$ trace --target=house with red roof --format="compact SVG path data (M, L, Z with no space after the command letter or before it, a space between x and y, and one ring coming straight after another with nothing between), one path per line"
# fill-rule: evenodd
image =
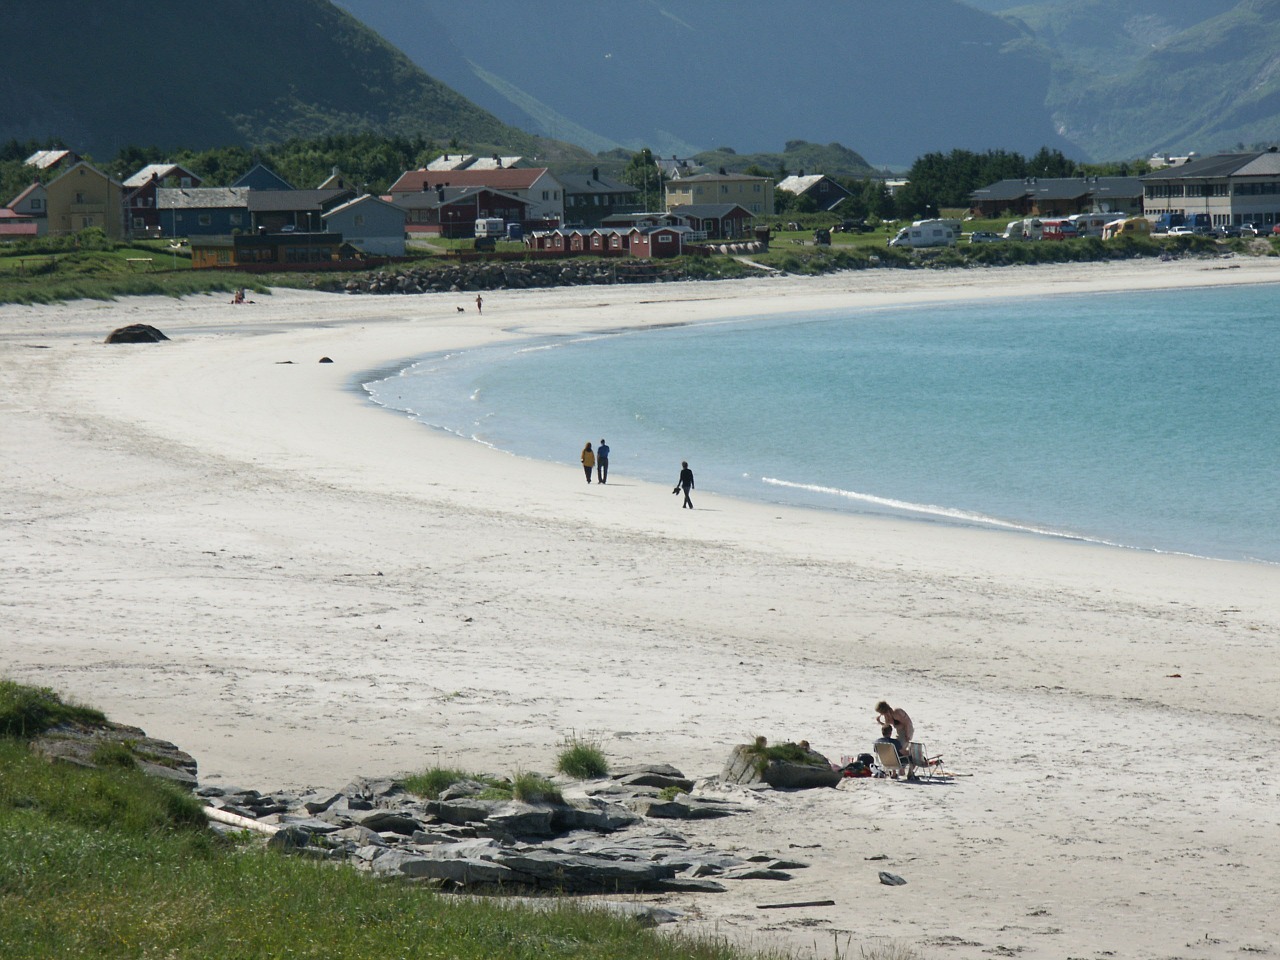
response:
M434 170L424 168L406 172L388 189L393 199L398 195L419 194L440 189L463 188L485 189L518 197L528 204L527 220L560 223L564 218L564 186L545 167L529 168L503 168L488 169Z
M22 191L5 207L0 209L0 238L22 238L46 235L48 227L47 211L48 212L46 187L40 182L33 182Z

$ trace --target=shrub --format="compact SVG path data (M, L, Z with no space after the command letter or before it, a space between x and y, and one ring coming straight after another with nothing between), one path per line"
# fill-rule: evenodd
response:
M659 798L664 801L672 801L681 795L687 794L691 791L676 785L672 785L662 789L659 793Z
M579 780L600 778L608 775L608 764L604 754L597 742L579 738L575 733L565 739L564 747L558 757L556 771Z

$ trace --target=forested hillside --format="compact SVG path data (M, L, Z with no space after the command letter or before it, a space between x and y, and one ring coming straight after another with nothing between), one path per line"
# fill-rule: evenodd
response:
M3 0L5 45L0 72L0 141L56 138L80 152L109 157L126 144L202 147L272 143L292 137L364 131L462 142L473 148L491 145L519 153L545 152L552 146L505 124L433 78L365 26L325 0L220 0L216 3L161 4L148 0L114 0L110 4L75 0Z

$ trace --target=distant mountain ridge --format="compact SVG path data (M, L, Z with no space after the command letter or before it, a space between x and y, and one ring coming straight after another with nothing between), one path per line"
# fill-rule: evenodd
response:
M979 11L958 0L733 0L618 0L602 5L596 0L483 0L484 17L455 0L335 0L454 88L503 119L548 136L568 138L593 150L651 147L657 154L686 156L726 145L742 153L777 151L789 140L847 143L873 164L907 164L928 150L1010 148L1030 153L1042 146L1070 147L1055 131L1044 105L1050 85L1050 63L1031 35L1020 25Z
M929 151L1006 149L1030 155L1044 145L1083 160L1133 159L1159 151L1213 150L1280 139L1280 0L825 0L681 0L618 0L603 6L595 0L484 0L485 17L455 0L333 0L391 39L428 71L507 122L592 149L649 147L659 154L687 156L723 146L745 153L777 151L787 140L847 143L874 165L905 165Z
M368 131L432 139L446 147L453 137L470 147L502 146L505 152L536 153L550 145L502 122L429 75L367 27L326 0L224 0L203 4L163 4L148 0L114 0L110 3L87 3L82 0L5 0L3 12L7 38L0 75L0 140L58 138L80 152L107 157L128 144L174 149L259 144L339 132Z

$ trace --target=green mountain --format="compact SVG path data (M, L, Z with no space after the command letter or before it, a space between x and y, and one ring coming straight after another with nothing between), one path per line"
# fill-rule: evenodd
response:
M176 3L159 0L114 0L104 3L81 0L4 0L5 47L0 75L0 140L58 140L83 153L106 158L128 144L153 145L162 149L271 144L289 138L364 131L429 139L446 146L453 140L470 149L500 148L505 152L543 155L563 153L565 145L539 139L504 123L433 78L371 30L326 0L219 0L215 3Z
M1275 142L1280 131L1280 0L1046 0L1008 8L1003 15L1027 29L1046 50L1054 67L1046 105L1060 134L1092 157L1119 158L1194 151L1202 153Z

